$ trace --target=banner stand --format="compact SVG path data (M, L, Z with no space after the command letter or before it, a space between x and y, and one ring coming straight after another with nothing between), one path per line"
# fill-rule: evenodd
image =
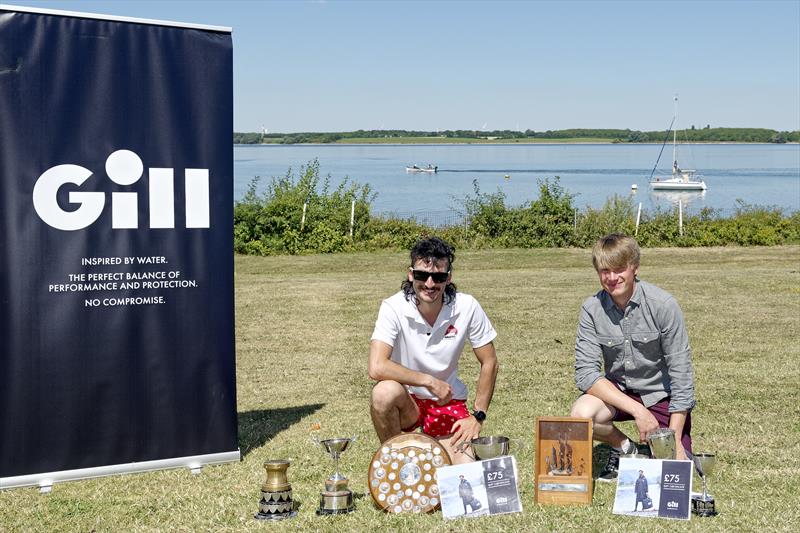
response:
M193 474L199 474L204 466L236 462L241 460L240 450L236 451L150 461L146 461L106 466L27 475L4 478L0 478L0 490L34 486L38 486L41 493L48 493L56 482L73 481L121 474L138 473L177 468L189 468Z
M0 2L0 258L3 274L0 278L0 490L36 486L45 494L58 482L186 467L195 475L205 466L240 461L236 384L233 231L233 51L232 28L12 6Z

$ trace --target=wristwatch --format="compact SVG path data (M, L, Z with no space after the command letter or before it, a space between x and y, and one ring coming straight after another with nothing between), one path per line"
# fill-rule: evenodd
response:
M474 416L478 422L482 423L484 422L486 418L486 414L484 411L480 410L475 410L472 412L472 416Z

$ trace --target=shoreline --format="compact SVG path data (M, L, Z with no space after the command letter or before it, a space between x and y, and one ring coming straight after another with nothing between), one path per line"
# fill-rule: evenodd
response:
M241 147L286 146L410 146L447 146L456 145L461 146L478 145L501 146L521 146L544 145L548 146L561 145L614 145L633 146L637 145L648 146L658 146L663 143L619 143L604 141L557 142L451 142L441 143L433 142L429 143L419 142L398 143L380 142L343 142L321 143L249 143L241 144L233 143L234 146ZM712 142L689 142L679 143L683 145L764 145L766 146L800 145L799 142L776 143L764 142L718 141Z

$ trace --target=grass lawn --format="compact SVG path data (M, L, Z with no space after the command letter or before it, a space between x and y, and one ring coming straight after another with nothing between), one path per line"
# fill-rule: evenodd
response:
M368 412L371 383L365 372L368 344L380 301L397 290L408 262L405 253L236 258L236 313L239 432L243 460L239 463L206 468L197 477L182 469L56 484L48 496L33 488L0 491L0 531L621 531L790 531L800 522L800 246L767 248L644 249L640 276L673 293L684 309L693 350L698 404L693 416L695 451L717 452L717 468L709 482L720 516L683 522L612 515L614 485L596 484L591 507L538 506L533 503L533 429L535 416L565 416L577 393L572 380L574 334L580 302L599 288L587 250L501 250L457 253L453 277L460 290L477 296L499 332L496 344L501 365L495 394L483 433L509 436L518 461L523 512L515 515L444 522L441 514L389 516L373 507L366 484L368 464L378 445ZM309 426L319 421L324 432L358 436L358 441L342 456L341 471L350 477L359 508L349 516L319 517L314 514L325 477L332 473L332 461L310 442ZM300 506L298 516L281 524L254 521L266 459L291 458L288 476ZM462 375L473 393L478 367L469 348L462 359Z

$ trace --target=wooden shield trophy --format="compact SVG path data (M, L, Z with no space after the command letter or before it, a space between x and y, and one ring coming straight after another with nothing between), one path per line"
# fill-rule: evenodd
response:
M434 439L421 433L409 433L396 436L384 442L374 455L370 464L368 476L370 491L377 506L390 513L417 513L434 511L440 505L440 497L437 482L436 471L439 467L452 464L448 452Z

